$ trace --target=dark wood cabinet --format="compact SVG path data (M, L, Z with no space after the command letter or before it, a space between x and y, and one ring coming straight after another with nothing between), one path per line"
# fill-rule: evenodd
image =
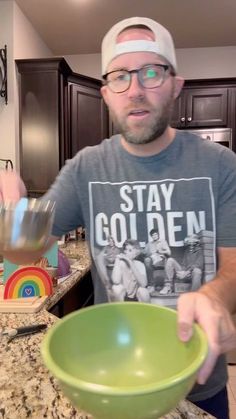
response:
M232 131L232 149L235 153L236 151L236 80L235 82L235 86L230 88L229 93L228 104L229 102L228 117L228 127L230 127Z
M21 175L26 185L29 195L38 196L45 192L54 179L65 160L69 155L69 149L68 104L67 77L71 70L65 61L66 60L54 59L43 60L35 59L33 60L17 60L19 91L20 144L19 148L20 154L20 169Z
M108 112L105 104L100 93L101 83L100 81L86 77L74 75L68 78L70 109L70 132L71 154L73 156L80 150L86 146L91 146L95 145L108 136L109 127Z
M224 79L217 79L187 80L179 97L176 99L173 111L171 125L176 128L184 130L205 130L207 136L207 130L218 129L218 131L225 128L230 130L230 141L228 138L229 136L227 132L227 137L226 146L230 144L233 151L236 152L236 78L228 78ZM224 140L220 142L216 134L217 139L215 139L223 144Z
M56 303L49 311L56 316L60 318L72 312L77 310L94 304L94 291L92 279L90 271L89 271Z
M181 94L176 100L175 106L173 112L172 126L179 128L216 127L226 127L228 122L228 88L219 88L215 87L211 88L189 88L187 85L183 90Z
M39 196L46 192L54 180L60 169L64 164L66 159L73 157L79 150L88 145L98 144L102 139L108 136L109 128L108 112L100 93L101 81L74 73L62 57L49 59L38 59L16 60L18 72L19 92L20 102L19 106L20 126L20 171L27 188L29 196Z

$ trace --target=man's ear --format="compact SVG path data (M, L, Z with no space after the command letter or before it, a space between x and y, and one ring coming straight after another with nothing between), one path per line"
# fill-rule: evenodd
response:
M175 81L174 92L174 99L176 99L180 94L184 84L184 80L183 78L179 76L175 76L174 81Z
M105 102L107 106L109 106L107 94L107 86L105 85L103 85L100 90L102 96L104 101Z

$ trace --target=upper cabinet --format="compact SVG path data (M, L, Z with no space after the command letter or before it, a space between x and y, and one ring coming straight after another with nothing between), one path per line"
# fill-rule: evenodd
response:
M201 129L211 129L216 128L221 129L229 127L232 135L232 150L236 153L236 79L232 78L228 79L214 79L190 80L186 81L179 97L176 99L172 116L171 125L176 128L184 130L189 129L194 130Z
M104 138L108 136L109 128L108 112L100 93L101 81L74 73L63 58L17 60L20 107L19 115L20 119L20 171L30 196L40 196L49 188L66 159L73 157L77 151L88 145L98 144Z
M184 87L184 88L181 94L176 100L173 113L172 126L177 128L206 127L226 127L228 119L227 117L228 113L228 88L219 88L215 87L211 88L192 88Z
M17 60L19 88L19 97L20 101L19 108L20 130L20 169L21 175L26 185L29 194L39 195L45 192L54 179L60 168L68 156L68 123L67 76L71 70L64 60L54 59L40 60L37 59L33 60Z
M71 154L73 156L80 150L86 146L91 146L95 145L108 136L108 111L100 93L101 83L100 81L90 78L73 74L68 79L70 114L70 132Z

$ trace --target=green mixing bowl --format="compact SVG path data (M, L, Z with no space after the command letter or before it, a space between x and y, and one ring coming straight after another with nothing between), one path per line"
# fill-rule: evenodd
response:
M66 316L55 324L47 333L43 341L41 350L44 361L47 367L58 380L64 393L71 401L73 405L92 414L95 419L156 419L169 411L177 405L179 401L185 397L194 385L197 373L207 354L207 340L201 329L195 324L194 329L194 334L190 342L186 343L181 342L177 336L177 318L176 311L163 307L150 304L131 302L117 302L98 305L82 309Z

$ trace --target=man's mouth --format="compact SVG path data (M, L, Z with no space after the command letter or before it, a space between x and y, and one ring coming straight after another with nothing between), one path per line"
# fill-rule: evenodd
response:
M129 112L128 117L141 118L142 118L148 115L149 113L149 111L144 109L134 109Z

